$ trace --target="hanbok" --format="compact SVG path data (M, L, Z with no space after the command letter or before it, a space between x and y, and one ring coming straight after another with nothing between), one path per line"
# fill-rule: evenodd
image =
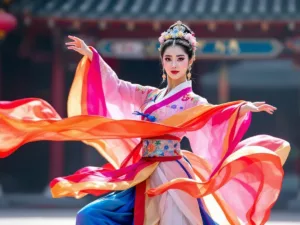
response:
M32 98L0 103L0 157L6 157L28 142L45 140L56 141L81 141L95 148L109 163L100 167L85 167L68 176L55 178L50 184L52 194L54 198L68 197L81 198L89 194L102 197L79 210L76 220L77 225L116 224L153 225L157 224L196 225L218 225L265 224L269 218L271 210L280 193L284 172L282 167L288 155L290 148L289 143L285 140L267 135L260 135L243 139L251 121L251 112L241 116L239 112L245 101L236 101L218 105L209 104L206 99L193 93L190 80L182 83L167 93L167 88L161 89L131 83L120 79L94 48L92 62L85 56L78 65L68 100L68 118L61 118L52 106L42 99ZM192 152L181 149L180 142L185 135L189 140Z

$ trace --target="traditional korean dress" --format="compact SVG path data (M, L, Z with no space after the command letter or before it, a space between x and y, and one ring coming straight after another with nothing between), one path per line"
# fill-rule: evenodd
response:
M259 135L243 140L242 139L250 124L251 114L240 116L239 111L245 101L239 101L218 105L210 105L206 99L193 93L190 80L182 83L169 92L152 87L143 86L120 80L114 72L93 48L93 58L91 62L85 57L79 62L68 100L68 118L62 119L48 103L40 99L24 99L11 102L0 102L0 157L6 157L22 145L28 142L43 140L53 140L57 141L78 140L94 147L109 163L101 167L86 167L69 176L56 178L50 184L53 197L71 197L80 198L88 194L97 195L104 195L79 211L76 220L77 225L116 224L133 224L137 225L168 224L184 225L193 224L207 225L246 224L265 224L269 217L271 209L278 197L283 177L283 166L290 149L289 143L284 140L266 135ZM192 152L181 150L180 141L184 136L188 137L192 148Z

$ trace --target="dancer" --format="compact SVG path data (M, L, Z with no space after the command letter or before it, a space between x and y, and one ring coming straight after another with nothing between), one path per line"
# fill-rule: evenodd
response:
M265 224L269 217L271 209L278 197L283 177L282 166L286 159L290 149L289 143L284 140L266 135L260 135L241 140L250 125L251 112L266 112L272 115L276 108L263 102L236 101L218 105L209 104L206 99L193 93L190 80L197 44L194 34L188 26L178 21L159 37L160 46L159 50L163 68L163 80L167 83L167 87L163 89L140 85L120 80L95 49L86 45L83 40L70 35L71 42L66 43L69 49L76 51L84 56L78 65L68 100L68 118L62 119L48 103L40 99L26 99L0 103L0 157L6 157L27 142L46 140L60 141L77 140L92 146L109 162L102 167L85 167L71 175L54 179L50 184L53 197L70 197L81 198L88 194L102 196L79 211L76 218L76 225L121 224L159 224L163 225L174 224L178 225L199 224L203 225L248 224ZM192 152L180 149L180 141L184 136L188 137L192 148Z

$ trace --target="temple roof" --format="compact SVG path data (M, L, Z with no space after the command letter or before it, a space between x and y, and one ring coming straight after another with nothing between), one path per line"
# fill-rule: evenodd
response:
M96 19L123 19L146 20L177 20L177 19L198 21L203 20L294 20L300 20L300 1L296 0L83 0L45 0L41 1L23 0L13 2L11 10L15 13L20 13L29 12L34 16L42 17L71 18Z

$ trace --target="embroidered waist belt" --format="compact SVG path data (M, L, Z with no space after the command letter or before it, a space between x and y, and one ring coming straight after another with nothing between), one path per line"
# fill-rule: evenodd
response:
M170 161L178 159L180 159L182 156L180 145L180 139L174 136L173 137L175 138L167 139L146 139L142 140L142 156L145 160L158 161Z
M180 148L180 138L173 135L166 134L168 135L164 135L156 137L151 137L143 139L140 142L123 161L121 164L121 168L125 167L130 164L133 161L131 160L135 161L140 158L140 151L142 151L142 158L143 160L152 161L156 161L160 162L165 161L173 161L182 158L182 154ZM161 147L165 151L161 152ZM170 144L172 143L173 145ZM167 155L172 155L170 156Z

